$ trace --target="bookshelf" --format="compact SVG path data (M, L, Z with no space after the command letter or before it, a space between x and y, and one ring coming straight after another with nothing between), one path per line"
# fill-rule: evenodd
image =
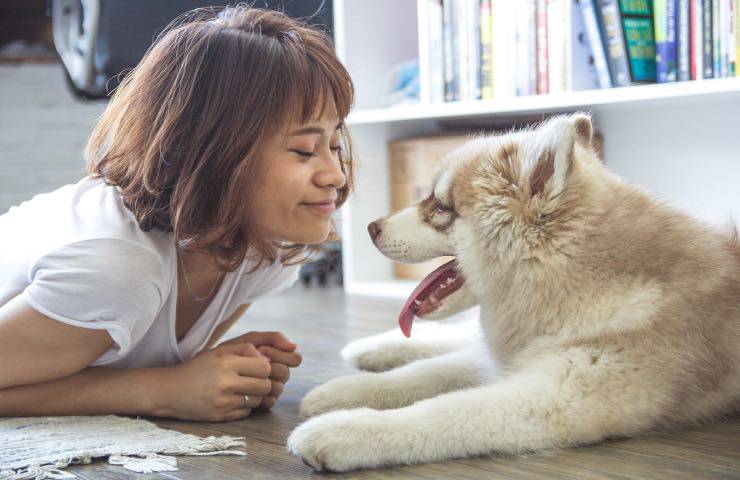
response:
M595 128L604 135L603 154L609 167L631 182L643 185L661 198L707 221L720 222L730 217L740 218L740 130L737 119L740 115L740 77L661 84L650 84L599 90L589 90L556 94L444 103L421 103L386 107L382 102L385 74L394 64L417 58L424 35L419 34L421 0L334 0L335 40L338 52L353 78L357 92L355 108L348 118L357 165L356 190L341 210L339 220L343 243L345 288L348 293L373 296L406 297L417 283L397 280L392 277L392 264L373 247L366 230L367 223L390 212L389 175L387 143L396 139L440 132L446 129L474 124L480 129L493 119L532 117L561 112L587 111L592 112Z

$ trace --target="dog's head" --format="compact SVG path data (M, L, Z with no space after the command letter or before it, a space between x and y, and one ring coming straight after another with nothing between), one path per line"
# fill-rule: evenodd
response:
M421 282L405 305L399 318L402 330L408 337L414 316L431 319L445 317L476 305L481 297L490 293L479 289L488 282L466 282L465 278L477 279L510 271L525 262L552 261L553 252L564 253L571 233L577 229L579 196L583 195L582 186L583 172L601 167L592 146L592 124L588 115L576 114L568 117L556 117L535 128L494 136L475 138L447 156L436 179L432 193L417 205L371 223L368 228L374 244L385 255L400 262L415 263L450 254L458 258L437 269Z

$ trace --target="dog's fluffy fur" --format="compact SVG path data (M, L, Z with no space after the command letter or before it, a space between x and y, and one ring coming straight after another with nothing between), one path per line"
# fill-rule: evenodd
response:
M350 344L342 354L358 367L374 371L336 379L310 392L302 403L302 414L315 417L297 428L289 438L288 448L316 469L336 471L443 460L495 452L516 453L587 444L611 437L630 436L661 428L707 420L736 411L740 403L740 250L735 233L722 234L657 201L607 171L592 149L592 124L587 115L554 118L534 129L474 139L450 155L431 196L418 205L378 221L380 232L374 240L379 251L397 260L414 262L453 253L467 282L447 299L431 316L444 316L480 304L480 324L448 325L417 321L410 341L394 331Z

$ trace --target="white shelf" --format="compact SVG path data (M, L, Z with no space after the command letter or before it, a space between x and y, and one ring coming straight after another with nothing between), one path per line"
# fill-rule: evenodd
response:
M361 125L426 119L438 120L523 113L541 113L585 109L601 106L688 98L698 96L715 95L740 91L740 77L660 84L639 85L619 88L573 92L555 95L542 95L462 102L404 105L385 108L368 109L356 111L349 115L348 125Z
M396 280L393 275L392 263L375 249L366 230L368 222L390 213L388 142L401 138L439 133L449 126L481 125L496 117L515 117L581 110L592 112L596 130L604 135L603 153L610 168L629 181L643 185L663 199L705 220L740 218L740 132L737 125L740 118L740 78L720 79L584 91L555 95L504 98L482 101L407 105L383 108L385 73L398 64L419 56L418 16L423 0L334 0L335 42L340 57L348 69L356 87L356 109L348 118L357 167L355 190L342 209L341 235L343 243L345 288L348 293L397 298L406 298L417 283Z

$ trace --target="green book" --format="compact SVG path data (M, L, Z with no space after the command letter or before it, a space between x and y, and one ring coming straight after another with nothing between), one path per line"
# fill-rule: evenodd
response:
M619 0L624 37L626 44L632 80L636 82L656 82L656 59L653 16L653 0Z

